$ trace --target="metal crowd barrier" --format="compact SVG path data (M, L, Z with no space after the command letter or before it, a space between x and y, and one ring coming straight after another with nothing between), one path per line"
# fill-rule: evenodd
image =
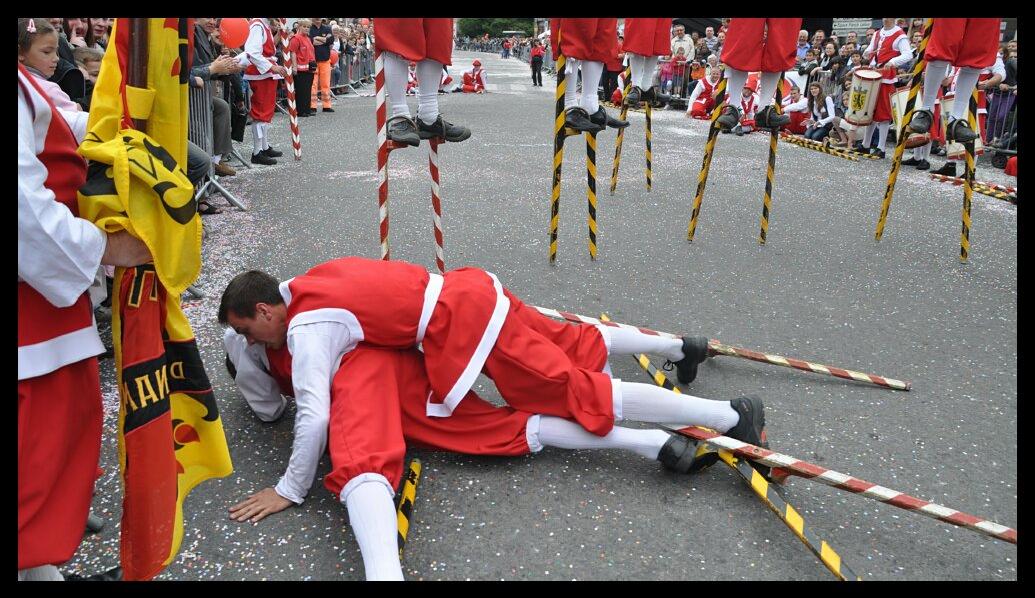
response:
M984 135L986 150L991 152L992 165L997 168L1004 168L1008 159L1017 155L1018 136L1017 131L1017 115L1018 107L1016 86L1010 90L1004 92L998 89L986 93L986 103L987 111Z
M211 186L226 198L228 202L242 210L246 210L245 206L232 194L219 183L211 158L213 154L213 146L212 85L211 81L204 81L201 89L189 85L189 107L188 140L202 148L209 157L208 164L208 172L205 176L205 182L197 190L195 194L196 201L203 197L206 189Z

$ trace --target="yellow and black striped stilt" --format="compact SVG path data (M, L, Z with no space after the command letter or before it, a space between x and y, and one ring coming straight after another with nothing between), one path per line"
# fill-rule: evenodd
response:
M561 180L565 134L564 127L565 116L564 105L564 98L566 86L566 79L565 74L566 60L563 55L558 54L556 60L556 73L557 81L554 131L555 135L554 143L553 176L551 200L550 238L549 251L549 260L551 264L555 264L557 249L557 236L559 221L559 201L561 189Z
M925 52L932 33L934 19L928 18L925 24L923 37L919 47L917 59L913 69L912 77L904 117L904 125L901 132L897 137L895 151L875 234L875 240L880 241L884 230L905 147L905 142L910 132L909 125L914 109L919 88L924 76L924 70L926 63Z
M646 183L647 191L650 192L652 188L652 106L648 101L645 105L645 123L646 127L645 132L646 136L645 140L646 156Z
M760 229L759 240L759 244L765 244L768 230L771 205L771 196L774 183L777 146L779 135L779 131L771 131L770 138L768 157L767 173ZM784 80L784 75L781 71L775 94L775 100L774 107L778 115L782 114L783 110L782 105L782 87Z
M691 218L688 228L688 241L693 241L705 188L719 128L717 121L725 104L728 79L722 78L717 86L715 105L711 116L709 133L705 149L702 167L699 174L698 182L693 204Z
M967 262L969 255L970 244L969 237L971 222L971 214L972 196L974 188L975 172L975 142L965 143L965 167L964 196L962 214L960 257L961 262ZM968 117L968 122L972 130L980 134L976 119L978 90L974 89L969 102Z
M420 459L412 459L408 465L397 506L398 540L399 556L401 560L409 530L416 493L416 489L421 475L422 465Z
M597 253L597 220L596 216L597 208L596 185L596 133L585 133L586 145L587 183L588 218L589 244L589 251L591 259L595 260Z
M800 513L780 496L765 477L745 461L725 450L707 446L705 451L717 453L720 459L740 475L766 506L772 510L799 539L811 551L819 558L823 565L842 581L862 581L861 577L854 573L830 545L819 537L806 525ZM681 391L664 374L653 365L644 353L633 357L644 371L646 371L656 385L681 395ZM608 321L605 313L600 320Z
M784 141L800 147L839 157L851 161L858 161L866 156L857 152L828 147L820 143L812 142L806 139L791 135L781 135Z
M624 128L618 130L615 149L615 153L610 184L610 195L614 194L616 188L624 137ZM629 109L628 105L625 101L632 87L630 79L631 74L631 70L628 66L622 75L625 82L623 90L623 96L621 112L619 118L626 121Z

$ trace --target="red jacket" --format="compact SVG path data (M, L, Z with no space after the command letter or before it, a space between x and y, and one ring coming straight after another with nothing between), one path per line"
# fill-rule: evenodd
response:
M315 49L312 42L306 34L298 33L291 38L288 44L288 50L291 54L298 71L305 72L309 70L309 63L315 62Z

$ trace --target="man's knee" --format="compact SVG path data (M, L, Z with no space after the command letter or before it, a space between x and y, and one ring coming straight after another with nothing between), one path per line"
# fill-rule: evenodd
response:
M208 172L208 168L212 158L203 149L192 142L188 141L187 177L196 187Z

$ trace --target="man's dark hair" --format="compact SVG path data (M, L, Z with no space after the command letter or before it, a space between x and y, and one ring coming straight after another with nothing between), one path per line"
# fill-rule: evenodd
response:
M238 275L229 283L222 296L217 316L219 324L227 325L229 312L233 312L236 316L249 319L254 318L256 312L255 305L260 302L275 305L283 304L284 300L279 290L279 282L267 273L256 270L251 270Z

